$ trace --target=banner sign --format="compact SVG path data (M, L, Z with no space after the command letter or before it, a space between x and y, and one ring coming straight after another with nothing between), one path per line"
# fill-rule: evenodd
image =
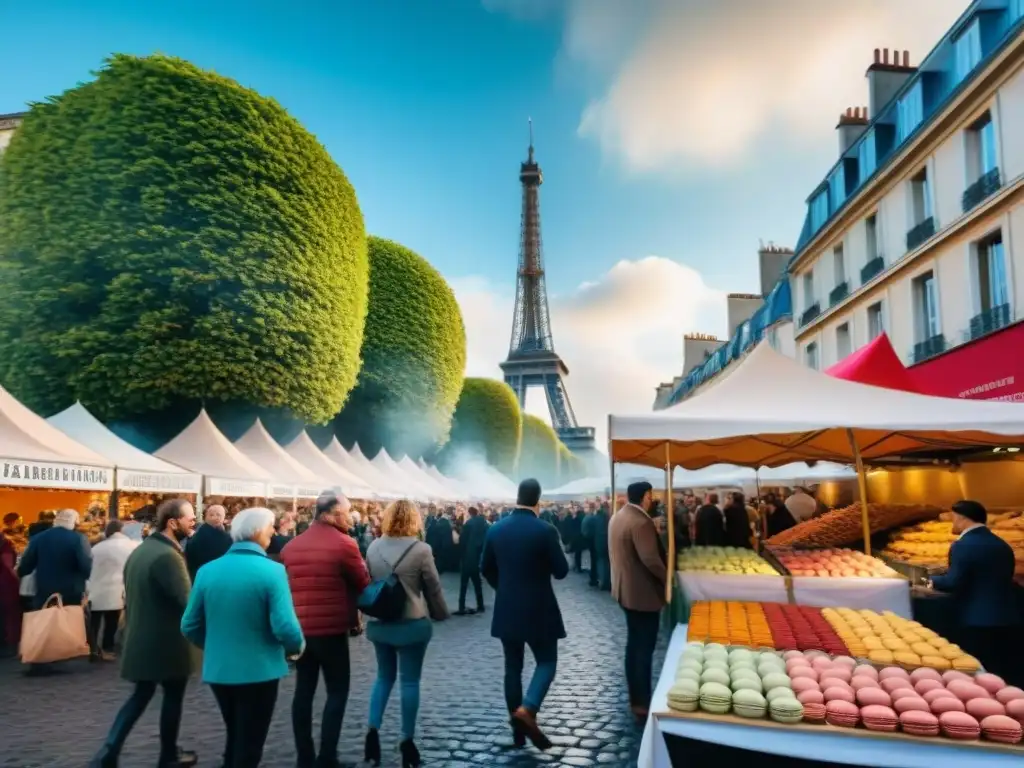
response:
M119 490L161 493L185 493L189 494L198 493L200 489L200 476L192 474L178 473L162 473L125 470L118 470L116 485Z
M289 485L273 484L273 483L268 486L268 497L279 499L294 499L296 495L296 490L295 486Z
M211 496L254 497L267 497L267 484L259 481L212 478L208 478L206 495Z
M38 488L109 491L113 489L113 468L108 468L66 464L55 462L42 462L0 458L0 485L30 488Z
M913 366L908 369L922 391L939 396L981 400L996 400L1010 402L1024 402L1024 356L1020 353L1024 345L1024 323L1018 323L997 332L955 348L947 353Z

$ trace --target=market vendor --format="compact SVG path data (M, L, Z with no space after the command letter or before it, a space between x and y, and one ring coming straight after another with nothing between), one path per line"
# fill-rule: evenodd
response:
M952 505L953 532L959 536L949 550L949 568L945 574L935 576L931 581L932 588L952 595L955 600L960 627L961 644L964 650L978 658L986 670L1002 676L1008 681L1020 682L1017 658L1022 620L1014 583L1015 557L1012 548L987 527L987 511L980 502L962 499Z

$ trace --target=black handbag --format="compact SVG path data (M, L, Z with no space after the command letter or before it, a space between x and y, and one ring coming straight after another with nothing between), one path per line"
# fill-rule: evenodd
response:
M372 581L360 594L357 601L357 608L368 616L386 622L399 620L403 617L408 597L407 592L395 572L408 553L418 542L414 541L402 554L391 568L391 573L385 578Z

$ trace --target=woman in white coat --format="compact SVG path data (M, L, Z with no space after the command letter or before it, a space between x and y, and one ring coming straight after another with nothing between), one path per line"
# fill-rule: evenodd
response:
M106 525L104 538L92 548L93 562L91 575L87 588L90 606L90 637L93 658L109 659L114 651L115 637L124 603L124 568L129 556L139 544L122 533L123 524L117 520L112 520ZM102 642L100 631L102 623Z

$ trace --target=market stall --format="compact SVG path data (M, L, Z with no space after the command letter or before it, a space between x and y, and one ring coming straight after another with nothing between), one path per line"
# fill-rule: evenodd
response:
M130 518L134 511L149 506L154 506L169 497L183 496L195 502L201 489L202 481L201 475L186 470L138 449L111 431L79 402L46 420L61 431L104 457L114 465L114 491L109 502L111 517Z
M444 487L449 490L453 498L461 500L468 498L468 493L459 481L444 474L434 466L427 463L421 459L417 464L425 473Z
M229 515L234 508L240 508L246 504L254 504L267 498L268 485L272 480L267 471L236 448L213 423L206 411L202 410L194 420L174 438L154 453L156 457L203 475L203 492L201 496L201 504L221 503L224 499L235 499L235 503L229 505Z
M339 484L336 488L352 499L370 499L375 497L375 488L366 484L362 477L357 476L327 457L314 443L307 432L303 431L284 448L287 454L313 474Z
M355 444L347 453L352 463L358 471L359 475L372 483L374 488L380 488L389 498L404 498L407 494L401 484L370 462L363 453L359 445Z
M314 472L308 469L283 449L266 430L261 421L257 419L251 428L233 443L242 453L264 469L272 480L268 487L268 498L286 500L296 504L299 499L308 500L317 498L323 490L331 486L330 482L317 476Z
M344 469L352 476L359 481L359 486L373 489L375 497L379 499L387 499L400 498L400 496L390 492L384 488L383 479L376 474L368 475L365 467L361 467L344 448L335 435L331 441L322 451L327 458Z
M392 486L401 488L407 497L421 501L436 500L440 498L432 489L421 483L404 471L391 457L383 447L369 463L391 481Z
M461 497L445 486L425 471L408 456L404 456L397 464L404 474L412 479L431 494L431 498L446 501L460 501Z

